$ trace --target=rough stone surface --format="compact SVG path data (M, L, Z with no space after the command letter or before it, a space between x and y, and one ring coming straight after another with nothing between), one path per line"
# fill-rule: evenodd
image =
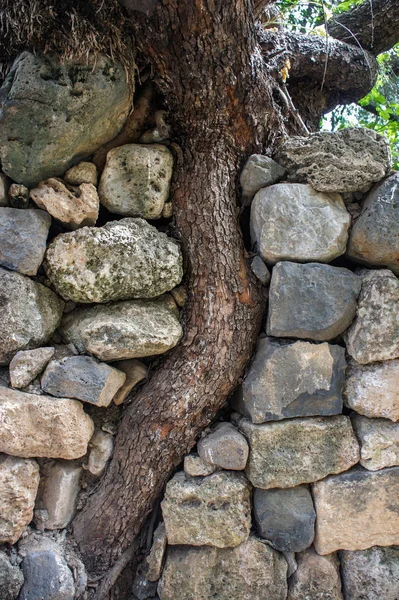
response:
M147 145L141 144L128 144L108 151L106 164L101 177L99 188L100 201L110 212L135 217L142 217L148 219L160 218L165 203L168 197L173 165L173 157L171 153L165 146L156 144Z
M98 217L99 207L99 200L96 188L91 184L84 183L75 188L69 187L59 180L51 178L40 183L39 186L30 191L30 196L39 208L45 210L53 217L58 220L68 229L75 230L82 227L95 225Z
M338 416L288 420L264 425L255 425L244 419L240 420L240 427L249 441L250 453L246 471L249 479L254 486L265 489L272 488L287 488L321 479L332 473L339 473L348 469L359 461L359 446L353 431L349 417Z
M240 182L242 190L242 194L244 198L252 199L255 194L262 188L272 185L284 177L285 173L285 169L272 159L266 156L257 154L253 154L248 159L241 173Z
M124 219L119 221L112 221L100 228L84 228L72 233L60 234L50 245L46 254L45 269L48 277L56 289L65 299L80 303L105 302L135 298L150 298L158 296L171 289L180 282L183 275L182 258L179 244L142 219Z
M19 538L32 518L35 500L39 484L39 465L33 460L28 460L0 454L0 543L15 543Z
M5 207L9 206L8 189L9 191L10 184L10 180L2 173L0 173L0 207Z
M86 162L84 161L71 168L66 172L64 176L64 180L69 184L73 186L79 186L82 184L92 184L93 186L97 186L97 181L98 177L97 168L95 164L91 162Z
M251 238L264 260L269 263L273 264L279 261L290 260L298 262L316 261L321 262L330 262L345 252L350 222L350 216L340 195L316 192L310 185L283 183L260 190L256 195L251 206Z
M258 535L269 542L277 550L284 552L301 552L312 544L314 536L315 512L311 495L306 486L298 486L293 488L264 490L260 489L255 489L253 498L254 512Z
M285 600L287 592L286 576L287 570L287 563L282 555L254 537L250 537L247 541L233 549L168 547L166 563L158 591L161 600L209 600L213 598L220 600L263 600L267 598L271 600Z
M399 546L394 547L373 547L368 550L358 551L353 552L347 551L340 552L341 565L345 597L351 600L398 600L399 582Z
M348 269L313 263L303 265L291 262L280 262L274 267L272 277L269 296L269 307L267 323L267 334L277 337L289 337L311 339L317 341L329 341L345 331L352 321L356 313L356 299L360 291L361 280Z
M184 470L187 475L194 477L204 477L210 475L215 472L219 468L214 465L206 462L199 456L194 454L190 454L184 457Z
M9 367L11 387L15 388L23 388L30 384L44 369L55 353L55 347L44 347L31 350L25 350L17 352L11 361Z
M347 349L349 354L359 363L364 364L391 359L399 357L399 281L390 270L372 270L362 277L362 287L358 302L357 315L355 320L346 334Z
M288 582L288 593L287 600L344 600L341 588L341 582L338 558L333 554L326 556L320 556L315 552L313 548L310 548L297 556L298 567ZM346 600L355 600L351 596Z
M17 271L26 275L36 275L41 264L46 250L46 242L51 222L50 216L42 210L22 210L6 207L0 207L0 264L8 269Z
M96 430L89 443L90 452L87 467L86 465L87 470L95 476L100 476L104 471L112 455L114 446L113 437L111 434L101 430Z
M24 580L22 572L18 567L11 564L6 553L0 550L0 584L1 600L16 600L18 596Z
M291 137L282 144L277 153L277 160L288 172L288 180L298 182L306 182L312 185L316 190L326 192L352 192L367 191L373 183L381 181L390 171L391 165L391 155L388 140L369 129L363 128L348 128L333 132L321 132L312 134L307 137Z
M41 471L41 477L38 495L36 501L35 522L39 529L61 529L66 527L72 519L75 509L76 498L80 488L79 484L82 468L68 461L52 461L45 465Z
M162 571L167 544L167 539L165 525L162 521L158 526L154 533L152 546L149 554L146 558L147 568L146 578L150 581L156 581L160 578Z
M367 469L373 471L388 467L399 465L399 424L380 418L372 419L353 413L351 416L352 424L360 444L360 464Z
M95 359L87 356L74 356L64 358L58 361L51 361L42 376L41 381L42 389L47 393L57 397L73 398L100 406L109 406L115 394L123 384L126 378L125 373Z
M243 470L247 462L249 450L248 444L244 436L231 423L225 422L218 425L211 433L200 439L197 445L199 455L204 461L224 469L235 470Z
M117 134L127 117L131 103L131 94L123 66L102 56L97 56L95 64L80 64L69 62L60 65L57 56L33 54L24 51L16 60L0 91L2 109L0 117L0 154L3 171L15 181L31 187L49 177L61 175L78 159L87 156Z
M218 472L204 478L193 478L188 476L183 472L178 472L167 484L164 498L161 505L168 541L171 545L186 544L196 546L208 545L220 548L236 546L248 539L251 525L251 507L250 503L251 487L244 475L240 473L226 472Z
M18 350L35 348L47 342L59 324L62 314L64 303L48 288L20 274L0 268L0 288L1 292L0 313L0 365L8 364Z
M29 394L15 390L0 387L0 451L16 456L25 457L39 457L72 459L81 457L86 453L88 444L94 429L93 421L83 410L82 404L78 401L67 399L56 399L46 396Z
M344 348L326 343L317 344L301 341L285 344L273 338L263 338L259 340L255 358L237 396L236 407L239 412L247 417L254 423L279 420L286 418L323 415L333 415L342 413L342 389L344 384L346 364Z
M27 209L29 204L29 190L26 186L14 183L13 182L10 186L8 193L9 199L11 207L17 209ZM1 89L0 91L0 97L1 95Z
M317 516L316 527L315 547L318 553L324 555L340 549L349 550L363 550L375 545L384 546L399 544L399 467L394 467L374 472L368 471L359 467L346 473L330 476L322 481L316 482L313 486L313 494Z
M113 366L127 375L125 381L113 398L113 402L117 405L122 404L132 389L147 376L148 369L144 363L135 359L116 362Z
M269 271L267 267L263 261L258 255L252 261L251 268L256 277L260 280L263 285L267 285L269 283L271 276Z
M177 345L182 335L182 328L179 322L176 306L169 294L153 300L137 300L121 302L109 305L78 309L66 315L61 324L60 330L67 343L73 343L79 351L91 353L101 360L108 361L131 358L137 358L161 354Z
M395 422L399 421L399 359L366 365L360 365L351 360L346 375L346 379L344 389L344 401L346 406L367 417L387 418Z

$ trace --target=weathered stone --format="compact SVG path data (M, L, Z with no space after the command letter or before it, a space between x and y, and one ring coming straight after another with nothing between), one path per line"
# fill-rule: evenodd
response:
M79 186L82 184L91 184L96 187L98 178L97 168L95 164L91 162L86 162L84 161L69 169L65 174L63 178L69 184L73 186Z
M176 287L171 290L171 294L173 297L176 303L179 307L183 307L186 305L188 298L188 294L186 289L184 285L181 285Z
M33 460L28 460L0 454L0 543L15 543L19 538L32 518L35 500L39 484L39 465Z
M99 200L96 188L91 184L84 183L75 188L67 187L62 181L52 178L40 183L39 186L30 191L30 196L39 208L45 210L53 217L58 220L68 229L74 230L86 226L94 225L97 221L99 209Z
M204 478L190 477L183 472L178 472L167 484L164 498L161 504L168 542L173 545L186 544L195 546L208 545L220 548L236 546L248 539L251 524L250 485L242 473L224 472L218 472Z
M231 423L225 422L217 425L213 431L198 441L197 447L199 455L204 461L224 469L235 470L243 470L247 462L249 450L248 444L244 436Z
M100 406L109 406L115 394L125 382L126 376L123 372L88 356L75 356L64 358L58 361L51 361L42 376L41 381L42 389L47 393L57 397L73 398Z
M90 441L89 446L90 450L88 462L86 469L95 476L100 476L104 471L112 455L114 446L113 437L111 434L101 430L96 430Z
M248 159L241 173L240 182L242 190L242 194L244 198L251 199L260 189L274 184L285 176L285 169L272 159L266 156L257 154L253 154Z
M298 567L288 582L288 595L287 600L344 600L341 589L341 582L338 558L333 554L325 556L319 556L312 547L304 552L297 555ZM346 600L354 600L351 596Z
M10 183L11 183L9 179L2 173L0 173L0 207L5 207L9 206L8 189L9 191Z
M348 416L337 416L289 420L263 425L255 425L243 419L238 423L249 441L250 452L246 471L249 479L254 486L265 489L278 487L287 488L321 479L332 473L339 473L348 469L359 461L359 447Z
M132 389L141 381L146 378L149 369L142 362L135 359L131 359L114 363L114 367L126 374L125 382L123 384L116 393L113 398L113 402L117 405L122 404Z
M8 194L11 207L17 209L27 209L29 204L29 190L26 186L13 183L10 186ZM0 97L1 95L1 89L0 91Z
M20 274L0 268L0 287L1 293L0 312L0 364L4 365L9 363L18 350L35 348L47 342L59 324L61 319L64 303L48 288Z
M368 471L359 467L346 473L330 476L322 481L316 482L313 486L313 494L317 516L316 527L315 547L318 553L324 555L339 549L352 550L361 550L376 545L386 546L399 544L399 467L394 467L374 472Z
M399 423L393 423L388 420L379 418L372 419L353 413L351 416L352 424L360 444L360 464L367 469L373 471L388 467L399 465Z
M388 547L384 548L375 546L367 550L352 552L343 550L340 554L344 593L346 598L350 600L397 600L399 587L399 547Z
M171 202L165 202L162 212L162 218L170 219L173 215L173 203Z
M133 595L132 600L147 600L156 598L157 590L157 582L153 582L146 578L146 570L145 565L141 564L136 571L135 577L133 582L132 589Z
M60 62L57 56L33 54L24 51L16 60L0 91L2 110L0 116L0 154L3 171L15 181L31 187L49 177L62 175L77 159L87 156L117 134L127 117L131 103L131 93L123 66L103 56L95 56L95 63Z
M146 558L147 568L146 576L149 581L157 581L161 575L167 544L167 539L165 525L162 521L158 526L154 533L152 546L149 554Z
M64 298L79 303L106 302L136 298L150 298L158 296L171 289L180 282L183 275L182 256L178 243L142 219L124 219L119 221L112 221L100 228L84 228L72 233L61 234L51 243L47 251L44 266L48 277L56 289Z
M166 563L158 590L161 600L210 600L215 597L219 600L263 600L267 598L271 600L285 600L287 591L286 577L287 565L283 556L256 538L251 536L247 541L233 549L172 547L168 547Z
M330 262L345 252L350 222L350 216L340 195L316 192L310 185L283 183L260 190L256 195L251 206L251 238L264 260L269 263L273 264L279 261L290 260L301 262L315 261L322 262Z
M386 418L395 422L399 421L399 360L396 359L374 364L364 365L360 365L351 360L347 371L343 395L346 406L365 416L370 417Z
M18 596L24 580L22 572L17 566L13 566L9 560L5 552L0 551L0 582L1 600L16 600Z
M259 340L255 358L236 398L235 407L242 414L250 418L253 423L260 423L302 416L333 415L342 413L342 389L344 384L346 364L344 348L326 343L317 344L301 341L293 343L284 343L273 338L263 338Z
M51 530L56 529L62 529L66 527L72 519L75 509L76 498L80 488L79 484L80 476L82 471L81 467L67 461L52 461L44 466L41 472L41 479L36 503L35 518L35 522L39 529L43 528Z
M388 140L384 137L367 128L348 128L333 132L325 132L314 133L306 137L291 137L283 142L277 153L277 159L288 172L288 180L298 182L306 182L312 185L316 190L328 192L352 192L367 191L373 183L381 181L390 171L391 165L391 155Z
M69 399L55 399L44 395L40 396L0 387L0 421L2 425L0 431L0 451L16 456L25 457L39 457L72 459L81 457L86 453L88 444L94 429L93 421L83 410L82 403Z
M399 358L399 281L390 270L373 270L362 277L362 287L358 302L357 315L352 325L346 333L347 351L358 363L365 364L372 362Z
M135 217L142 217L148 219L155 219L161 216L164 204L168 197L173 165L173 157L170 151L163 145L128 144L110 150L107 155L107 161L101 177L99 188L100 201L110 212Z
M87 352L91 353L101 360L109 361L130 358L136 358L161 354L177 345L182 335L182 329L178 319L177 308L171 296L166 295L153 300L135 300L88 308L78 309L65 316L61 324L60 330L67 343L71 342L82 352Z
M219 468L214 465L206 462L199 456L194 454L190 454L184 457L184 470L187 475L194 477L204 477L210 475L215 472Z
M10 381L13 388L24 388L34 380L44 369L55 353L55 347L44 347L31 350L26 350L17 352L11 361L9 366L10 376Z
M265 490L261 489L255 489L253 502L254 506L254 513L258 535L269 542L277 550L284 552L301 552L312 544L314 536L314 526L316 516L311 495L306 486L299 486L294 488Z
M251 263L251 268L256 277L260 280L263 285L267 285L269 283L271 276L269 271L267 267L263 261L259 256L255 256Z
M360 291L361 279L347 269L314 263L300 264L289 262L280 262L273 269L269 298L269 307L267 323L267 333L272 336L283 337L306 338L317 341L329 341L345 331L352 321L356 313L356 299Z

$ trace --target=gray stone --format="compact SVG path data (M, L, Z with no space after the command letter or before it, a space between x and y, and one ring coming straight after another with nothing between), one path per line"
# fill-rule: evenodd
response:
M269 283L271 276L269 271L267 267L263 261L259 256L255 256L251 263L251 268L256 277L260 280L263 285L267 285Z
M96 430L89 443L90 452L87 466L85 468L92 474L98 477L103 473L112 455L114 446L113 437L111 434L101 430Z
M1 600L16 600L18 596L24 580L22 572L18 567L11 564L5 552L0 551L0 582Z
M188 475L194 477L202 477L210 475L215 472L219 468L214 465L206 462L199 456L194 454L190 454L184 457L184 472Z
M266 156L257 154L253 154L248 159L241 173L240 182L242 190L242 194L244 198L252 199L255 194L262 188L266 187L275 183L284 177L285 173L285 169L272 159Z
M399 582L399 547L379 547L375 546L367 550L351 552L343 550L340 554L344 593L346 598L350 600L398 600Z
M147 568L146 576L149 581L156 581L160 578L162 571L167 544L167 539L165 525L162 521L158 526L154 533L152 546L149 554L146 558Z
M58 397L73 398L99 406L109 406L113 398L126 379L125 373L87 356L74 356L64 358L58 361L51 361L42 376L41 381L42 389L48 394Z
M264 260L274 265L278 261L289 260L300 262L316 261L321 262L330 262L345 252L350 222L350 216L345 207L342 197L338 194L316 192L310 185L283 183L260 190L256 195L251 206L251 238Z
M358 302L357 315L352 325L346 333L347 351L358 363L365 364L372 362L394 359L399 357L399 281L390 270L372 270L362 277L362 287Z
M9 206L8 190L9 190L10 185L11 181L2 173L0 173L0 207L5 207Z
M3 171L15 181L31 188L47 178L61 175L77 160L89 155L116 135L123 125L131 106L131 93L123 66L101 55L95 56L95 62L86 63L68 62L60 63L56 55L34 55L24 51L16 60L0 91L2 110L0 116L0 154Z
M15 388L23 388L30 384L44 369L55 353L55 347L45 347L31 350L26 350L17 352L11 361L9 367L11 387Z
M298 568L288 582L288 593L287 600L344 600L341 588L341 581L339 567L339 562L336 555L319 556L312 547L297 556ZM351 596L346 600L354 600Z
M8 271L0 267L0 294L1 298L0 307L0 365L5 365L9 363L18 350L31 349L42 345L47 342L60 323L64 304L50 289L18 273Z
M381 180L390 173L391 163L391 154L389 144L386 138L367 128L348 128L333 132L325 132L314 133L307 137L292 137L283 142L277 153L277 159L288 172L288 180L298 182L306 182L312 185L317 191L334 192L363 192L369 190L372 184Z
M332 473L339 473L348 469L359 461L359 446L353 431L349 417L340 416L299 419L290 420L261 425L255 425L241 418L239 424L247 438L250 446L250 453L246 471L249 479L254 486L264 489L275 488L287 488L321 479Z
M285 343L273 338L260 338L255 358L236 398L235 408L254 423L259 423L297 417L340 414L342 410L342 389L344 384L346 364L344 348L326 343L317 344L301 341Z
M135 217L142 217L148 219L155 219L161 216L164 204L168 197L173 165L173 157L170 151L163 145L128 144L110 150L107 155L107 161L101 177L99 188L100 201L110 212Z
M244 436L231 423L225 422L217 425L213 431L198 441L197 447L199 455L204 461L224 469L235 470L243 470L247 462L249 450L248 444Z
M251 525L251 507L250 502L251 486L243 474L231 472L218 472L204 478L190 477L183 472L179 472L166 484L166 491L161 506L169 544L176 545L183 544L197 546L209 545L221 548L236 546L248 539Z
M356 299L360 291L361 280L348 269L313 263L303 265L291 262L280 262L273 269L269 298L269 307L267 323L267 333L272 336L302 338L318 341L329 341L341 334L348 328L356 314Z
M125 219L118 221L112 221L100 228L87 227L71 233L60 234L49 246L44 265L47 276L55 288L65 299L80 303L106 302L136 298L152 298L160 295L176 286L181 280L183 275L182 258L180 247L176 241L162 233L142 219Z
M172 547L168 548L166 563L158 591L161 600L209 600L213 599L226 600L286 600L287 586L286 579L287 565L283 556L256 538L251 536L247 541L237 547L232 549Z
M64 316L60 330L67 343L72 343L82 352L89 352L101 360L108 361L131 358L137 358L162 354L177 345L182 335L182 328L178 319L177 308L171 296L167 295L151 300L134 300L88 308L77 309Z
M97 186L97 181L98 177L97 168L95 164L91 162L86 162L84 161L69 169L65 174L63 178L69 184L73 186L79 186L82 184L92 184L93 186Z
M360 464L367 469L373 471L388 467L399 465L399 423L393 423L388 420L379 418L372 419L353 413L351 416L352 424L360 444Z
M38 269L42 263L46 249L46 242L51 222L51 217L45 212L41 210L22 210L6 207L0 207L0 264L8 269L17 271L23 274L32 276L37 274Z
M39 529L62 529L66 527L72 519L74 513L77 496L80 488L79 484L82 468L69 461L51 461L45 464L41 471L41 477L38 494L36 502L35 519L35 523Z
M9 196L9 202L11 206L16 209L27 209L29 204L29 190L26 186L18 184L12 183L10 186L8 194ZM0 91L0 97L1 95L1 89Z
M316 482L313 486L313 495L316 511L316 533L314 545L318 553L322 555L328 554L339 549L350 550L363 550L375 545L384 546L399 544L399 467L393 467L374 472L368 471L358 467L348 472L337 475L332 475L321 481Z
M113 397L114 404L118 405L122 404L132 389L147 376L148 369L144 363L135 359L128 360L125 360L114 363L114 367L126 374L126 380Z
M156 597L157 589L157 582L153 582L149 580L146 576L146 571L145 567L141 564L137 569L135 577L132 588L133 596L133 600L145 600L152 599Z
M283 489L255 489L253 501L255 519L258 535L269 542L273 548L282 552L301 552L310 546L313 541L315 520L316 516L311 495L306 486L298 486L293 488Z

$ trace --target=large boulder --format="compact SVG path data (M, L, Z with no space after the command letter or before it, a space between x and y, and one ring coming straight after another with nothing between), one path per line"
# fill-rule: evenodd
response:
M24 580L22 572L19 568L11 563L6 553L0 550L0 587L2 600L16 600L18 596Z
M151 298L159 296L179 284L183 276L182 257L179 244L142 219L125 219L118 221L112 221L100 228L85 227L75 232L60 234L50 245L46 254L45 269L48 277L56 289L64 299L80 303L101 303L134 298Z
M288 593L287 600L344 600L341 588L341 582L339 566L339 562L336 555L320 556L311 547L307 550L297 555L297 569L288 581ZM354 600L351 596L346 600Z
M380 418L374 419L370 419L364 416L353 413L351 416L353 426L360 445L360 464L367 469L373 471L388 467L399 465L399 423L393 423L389 420Z
M350 552L351 551L344 551L340 553L343 587L346 598L352 600L397 600L399 587L399 547L381 547L375 546L367 550Z
M0 115L0 155L3 171L15 181L30 187L49 177L61 175L74 163L87 156L117 134L127 117L131 104L132 91L128 84L123 66L103 56L98 56L87 64L67 61L61 65L57 56L34 54L24 52L16 60L0 91L1 110Z

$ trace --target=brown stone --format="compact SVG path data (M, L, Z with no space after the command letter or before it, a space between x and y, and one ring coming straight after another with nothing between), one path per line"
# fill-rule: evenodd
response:
M319 556L312 547L296 555L297 563L297 569L288 582L288 593L287 600L344 600L341 589L341 582L339 568L339 562L336 555Z
M117 406L123 403L130 392L139 382L146 378L148 372L148 368L141 361L133 359L115 362L113 366L120 371L124 372L127 375L124 383L113 397L113 401Z

